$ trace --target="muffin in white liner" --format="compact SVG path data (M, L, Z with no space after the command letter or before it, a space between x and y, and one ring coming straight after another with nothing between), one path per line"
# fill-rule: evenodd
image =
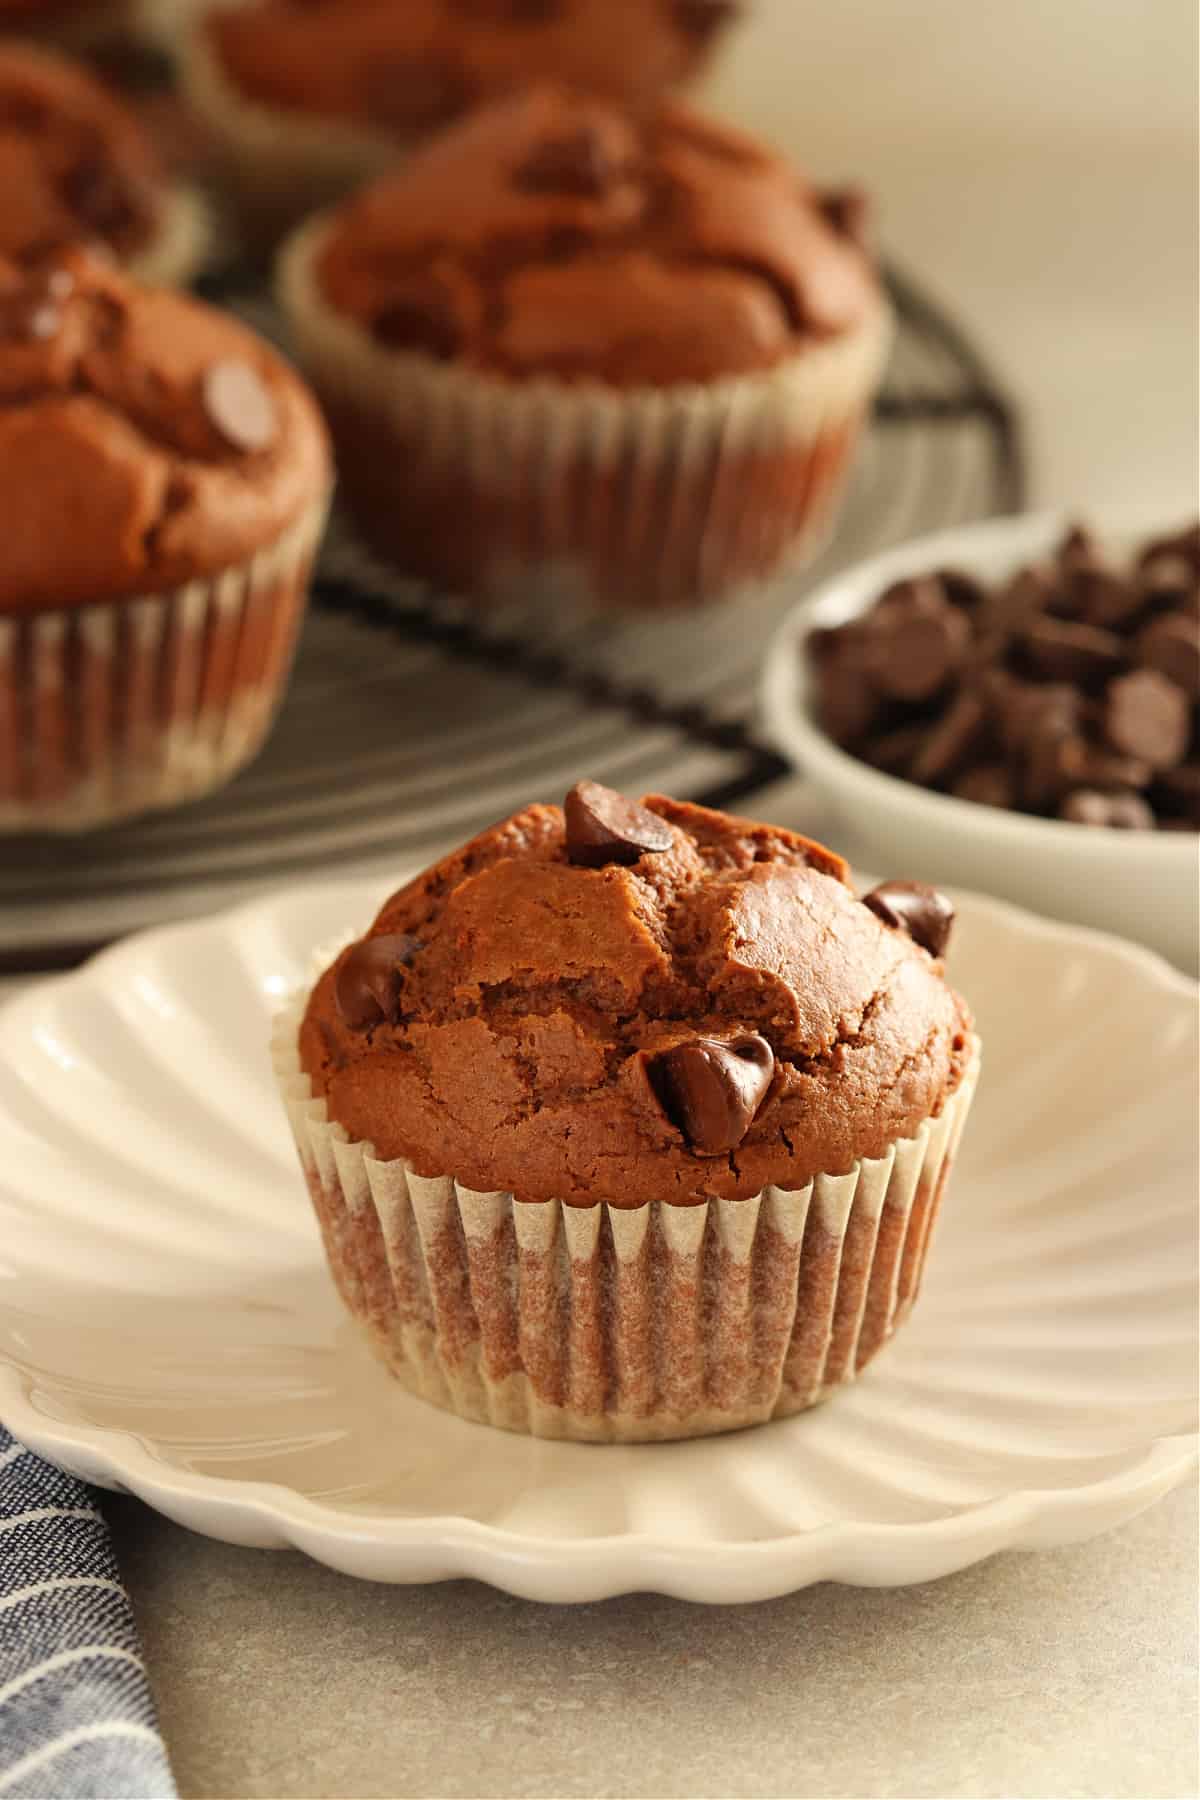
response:
M277 540L243 563L160 594L20 617L0 613L0 832L78 832L187 802L223 785L259 752L281 703L306 602L312 565L323 531L328 502L321 500Z
M671 0L569 0L541 9L515 3L465 6L454 0L405 0L391 8L352 0L308 0L304 8L268 0L223 0L188 15L189 0L173 0L184 9L178 27L187 96L222 150L231 194L253 236L269 243L308 214L384 171L435 133L481 104L530 83L557 79L643 107L701 70L735 6L680 7Z
M101 260L74 249L33 264L0 261L0 302L6 326L0 345L0 484L12 513L0 546L0 832L74 832L194 798L228 780L261 746L283 693L332 488L327 442L316 407L299 379L268 345L231 319L167 289L142 287Z
M676 1207L656 1200L634 1207L519 1201L510 1193L476 1193L451 1177L424 1178L402 1160L382 1161L333 1122L298 1066L295 1044L305 995L280 1017L272 1058L336 1287L374 1352L396 1378L419 1397L465 1418L547 1438L623 1442L690 1438L748 1426L803 1411L853 1381L907 1317L917 1299L935 1224L977 1080L978 1056L940 1114L909 1139L839 1175L820 1175L798 1192L771 1187L756 1197Z
M940 898L906 884L885 919L886 888L859 902L827 854L792 835L656 798L647 803L671 834L633 862L575 864L571 796L565 829L553 808L528 808L436 866L386 903L368 938L317 958L313 988L295 996L276 1021L271 1058L337 1289L377 1356L416 1395L469 1419L546 1437L629 1442L705 1435L799 1412L856 1378L912 1309L979 1071L979 1045L937 965L899 922L908 896L911 932L944 947L950 913ZM649 980L610 1017L599 999L668 921L672 975L649 954ZM593 817L627 820L641 809L582 783ZM800 1041L786 1023L770 968L794 995ZM741 1085L727 1086L731 1056L765 1058ZM752 1031L756 1007L773 1017L774 1051ZM789 985L810 962L812 994Z
M212 244L212 213L196 189L172 180L135 111L73 60L43 47L0 39L0 180L7 196L0 214L0 254L18 257L79 240L103 247L137 279L153 284L186 285L199 271Z
M546 593L592 607L682 608L735 597L812 552L827 530L890 347L891 315L864 252L828 222L821 202L777 156L680 108L661 109L651 124L553 90L539 90L478 115L343 208L306 224L281 255L278 291L300 359L322 396L338 448L344 497L372 545L406 570L483 601Z

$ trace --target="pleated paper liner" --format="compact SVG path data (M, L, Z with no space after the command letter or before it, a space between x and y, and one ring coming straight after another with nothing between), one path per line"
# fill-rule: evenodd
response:
M959 1087L915 1135L842 1175L820 1175L797 1192L770 1187L756 1198L683 1208L654 1200L627 1208L520 1202L508 1193L476 1193L453 1179L420 1177L401 1160L381 1161L332 1121L300 1068L296 1041L306 995L280 1016L273 1044L274 1063L335 1283L380 1360L414 1394L463 1417L546 1438L630 1442L694 1437L733 1429L802 1411L854 1379L901 1324L917 1298L935 1223L977 1080L978 1048Z
M278 292L302 365L321 395L337 443L343 498L373 546L406 570L477 600L566 602L588 611L613 607L685 608L739 597L817 549L828 529L891 344L891 315L883 299L868 321L837 340L816 344L769 371L705 384L630 390L550 379L506 380L416 354L391 352L323 302L314 273L330 221L319 217L294 234L281 257Z
M228 781L261 748L283 694L327 509L324 500L246 563L161 594L55 611L0 615L0 832L79 832L196 798Z

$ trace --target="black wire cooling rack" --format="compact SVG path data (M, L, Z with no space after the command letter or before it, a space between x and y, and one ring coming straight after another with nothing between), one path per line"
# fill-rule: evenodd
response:
M892 266L885 272L899 326L889 371L835 535L817 561L752 603L685 616L540 619L478 612L383 569L336 518L325 548L289 694L271 741L258 761L224 792L194 806L70 843L10 839L0 859L0 972L60 966L129 930L210 910L282 882L328 874L390 874L427 858L531 798L556 798L583 773L633 792L656 788L715 804L743 803L785 770L780 758L755 734L755 699L761 654L783 610L840 566L916 534L1021 507L1024 469L1018 421L1001 387L960 326L912 278ZM207 294L271 332L276 324L252 277L229 272L208 282Z

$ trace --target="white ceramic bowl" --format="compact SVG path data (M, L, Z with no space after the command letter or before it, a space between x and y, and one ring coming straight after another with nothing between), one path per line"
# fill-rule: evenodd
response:
M1200 838L1190 833L1134 833L1092 828L1000 810L956 799L875 770L836 746L815 722L805 640L814 629L843 623L866 610L892 581L952 565L992 583L1052 550L1069 523L1065 515L1049 513L988 521L921 538L855 565L797 604L782 623L768 651L762 692L768 728L776 743L812 782L852 854L883 875L919 878L983 890L1059 919L1110 931L1142 942L1191 972L1198 966ZM1118 558L1159 532L1154 525L1106 534Z

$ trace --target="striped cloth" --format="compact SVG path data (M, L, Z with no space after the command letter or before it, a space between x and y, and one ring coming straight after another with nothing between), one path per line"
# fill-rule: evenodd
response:
M176 1793L159 1733L127 1595L120 1580L105 1522L89 1489L36 1458L0 1427L0 1795L5 1800L155 1800Z

